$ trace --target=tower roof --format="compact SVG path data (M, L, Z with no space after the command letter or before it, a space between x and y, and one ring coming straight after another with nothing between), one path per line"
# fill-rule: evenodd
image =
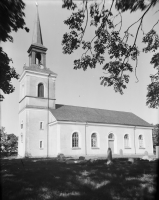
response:
M28 50L29 56L29 65L28 67L26 66L23 67L24 70L29 70L33 72L38 72L48 74L50 74L57 75L48 68L46 68L46 53L47 49L44 45L43 47L42 33L40 24L40 20L38 10L38 5L36 2L36 18L34 22L34 28L33 32L32 43L29 48Z
M32 40L32 44L36 44L34 43L41 45L43 45L42 34L41 30L40 21L38 10L38 5L36 2L36 18L34 23L34 27Z

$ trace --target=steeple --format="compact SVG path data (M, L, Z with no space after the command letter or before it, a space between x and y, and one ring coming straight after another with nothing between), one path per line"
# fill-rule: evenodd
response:
M34 29L33 33L32 44L34 44L34 43L43 45L42 35L41 30L40 22L38 10L38 5L36 2L36 8L37 6L36 13L36 19L34 25Z
M36 19L34 23L34 28L33 32L32 43L28 50L29 56L29 66L38 65L40 65L44 67L45 69L46 67L46 53L47 49L44 45L43 47L42 33L41 31L40 20L38 10L38 6L36 2Z

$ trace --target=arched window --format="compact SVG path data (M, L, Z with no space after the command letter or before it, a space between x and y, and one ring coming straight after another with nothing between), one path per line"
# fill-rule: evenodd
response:
M91 147L97 147L97 137L96 133L93 133L91 136Z
M114 134L112 133L110 133L108 137L109 140L114 140Z
M39 83L38 86L38 97L44 97L44 85L41 83Z
M74 132L72 136L72 147L78 147L79 139L78 133L76 132Z
M129 147L129 135L127 133L124 137L124 146L125 148Z
M138 140L139 138L139 148L143 148L143 136L141 135L140 134Z

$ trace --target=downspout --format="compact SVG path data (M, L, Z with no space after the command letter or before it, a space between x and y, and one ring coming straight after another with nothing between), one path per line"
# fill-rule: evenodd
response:
M134 145L135 155L136 153L136 148L135 139L135 135L136 125L134 128Z
M85 124L85 155L87 155L87 146L86 133L86 129L87 121Z
M48 123L47 126L47 157L49 157L49 78L51 74L49 74L48 77L48 107L47 111L48 109L47 118Z

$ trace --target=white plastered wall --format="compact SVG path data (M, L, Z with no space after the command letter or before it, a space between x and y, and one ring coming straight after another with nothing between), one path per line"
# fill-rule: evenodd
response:
M59 123L60 129L59 133L60 139L60 153L64 153L66 155L71 155L75 156L84 155L92 155L92 156L96 155L103 156L107 154L108 144L108 135L111 133L115 134L114 135L114 154L120 154L120 150L122 150L124 155L143 155L146 150L149 154L153 154L152 135L152 130L147 128L138 128L126 126L96 125L72 123L68 124L64 123ZM79 134L79 148L72 148L71 141L72 143L72 136L73 132L78 132ZM93 133L97 133L98 138L98 148L92 148L91 145L91 134ZM144 136L144 140L145 148L143 149L139 149L138 142L138 135L142 133ZM124 137L125 133L129 135L129 148L125 148L124 143ZM85 141L85 137L86 139L86 144ZM134 138L135 136L135 140L134 142Z

